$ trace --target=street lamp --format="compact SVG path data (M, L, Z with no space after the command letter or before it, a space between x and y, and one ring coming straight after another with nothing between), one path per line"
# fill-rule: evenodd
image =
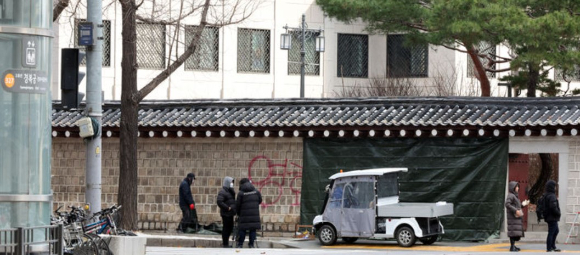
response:
M324 52L325 48L325 41L324 36L322 36L323 29L308 29L305 20L305 14L302 14L302 19L301 26L297 28L289 27L287 25L283 27L286 31L286 33L281 34L281 41L280 48L283 50L287 50L291 49L292 40L292 36L288 32L288 30L293 31L300 31L300 39L301 45L300 50L301 62L300 60L301 66L300 95L302 99L304 96L304 90L305 86L304 82L305 78L305 45L306 37L311 36L311 32L307 35L305 31L314 32L319 32L318 36L315 39L315 50L318 52Z

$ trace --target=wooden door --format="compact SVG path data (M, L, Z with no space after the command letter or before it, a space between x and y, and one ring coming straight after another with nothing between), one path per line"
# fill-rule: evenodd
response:
M529 154L509 154L509 162L508 177L509 181L517 181L520 187L518 196L521 202L528 198L526 191L530 188L528 187L529 165ZM523 226L525 231L527 230L528 220L528 210L524 208Z

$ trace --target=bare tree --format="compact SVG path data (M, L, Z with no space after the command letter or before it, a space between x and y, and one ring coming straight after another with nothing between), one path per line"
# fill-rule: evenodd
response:
M133 0L120 0L122 11L122 45L123 53L121 66L122 70L121 114L120 129L120 172L118 196L118 203L123 205L123 209L120 213L120 227L131 230L136 230L138 220L137 199L138 195L137 182L138 167L137 162L137 140L139 103L166 79L192 55L196 52L205 26L220 27L241 22L249 17L260 5L262 1L246 0L210 0L196 1L192 0L170 1L171 5L168 5L169 1L151 0L144 5L144 0L137 2ZM193 30L191 42L185 42L186 47L183 53L177 55L176 59L169 61L167 67L162 71L140 90L137 89L136 29L137 21L150 24L161 24L173 26L179 31L181 22L187 17L196 19L200 22ZM178 3L178 11L167 13L167 7ZM171 41L175 43L178 37L178 31L176 31ZM141 9L142 5L148 7Z
M390 78L378 77L368 79L368 85L363 85L356 83L352 86L348 87L343 86L341 90L334 92L335 96L340 97L375 97L398 96L421 96L423 90L421 86L417 86L410 78Z
M70 2L70 0L56 0L52 3L54 3L53 12L53 22L55 22L60 16L63 11L69 6Z
M410 78L390 78L385 73L382 77L368 78L368 84L363 85L356 83L352 86L346 87L342 82L342 88L334 92L335 97L381 97L398 96L407 97L432 96L478 96L481 94L480 87L473 82L467 81L461 76L457 72L453 66L445 70L438 69L432 71L433 75L429 80Z
M207 27L218 29L225 26L239 23L249 18L261 4L264 0L104 0L104 10L113 6L118 1L122 11L122 61L121 65L122 73L120 135L120 170L118 196L118 203L123 205L123 210L120 211L119 220L120 227L131 230L136 230L138 221L137 196L138 198L137 179L138 168L137 161L137 150L138 114L140 102L181 66L195 53L202 39L202 31ZM138 91L137 86L137 22L147 24L154 24L163 25L171 29L167 41L169 52L165 67L148 83ZM75 16L81 16L88 0L53 0L53 21L57 20L62 16L67 16L73 30ZM180 34L185 30L184 21L196 26L190 26L191 40L186 42L180 39Z

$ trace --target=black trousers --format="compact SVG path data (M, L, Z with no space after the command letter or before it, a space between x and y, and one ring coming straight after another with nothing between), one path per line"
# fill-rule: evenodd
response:
M555 242L556 244L556 239L559 232L558 222L556 221L552 221L554 222L547 222L548 224L548 232L546 244L547 244L547 251L550 251L556 249Z
M234 217L232 216L222 216L223 227L222 234L222 245L225 246L229 246L229 238L233 231L234 223Z
M184 232L186 231L188 226L190 226L191 222L190 217L190 211L189 207L181 206L180 207L180 208L182 212L182 218L179 226L178 229Z

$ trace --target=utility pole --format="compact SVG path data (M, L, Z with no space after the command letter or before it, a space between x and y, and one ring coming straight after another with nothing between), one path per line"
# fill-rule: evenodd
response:
M315 41L315 49L317 53L324 52L325 48L324 43L324 36L322 36L323 29L308 29L305 20L305 14L302 14L300 26L298 27L288 27L287 25L283 27L287 32L281 34L281 41L280 48L283 50L290 50L292 43L292 35L288 33L289 30L297 33L300 41L300 97L304 99L305 93L305 68L306 40L311 39L316 36ZM319 32L318 33L317 37L315 32Z
M86 201L90 206L90 212L93 214L101 210L101 164L102 147L101 134L102 129L101 125L102 121L102 43L103 36L102 29L102 0L89 0L87 3L87 21L92 23L95 36L94 45L87 47L87 92L86 109L88 116L97 121L99 127L95 131L96 135L92 139L88 139L86 151L86 190L85 197Z
M305 42L306 38L305 33L306 28L304 27L306 26L305 21L305 14L302 14L301 31L302 36L301 41L301 49L300 53L301 57L301 70L300 91L300 98L304 98L305 82Z

